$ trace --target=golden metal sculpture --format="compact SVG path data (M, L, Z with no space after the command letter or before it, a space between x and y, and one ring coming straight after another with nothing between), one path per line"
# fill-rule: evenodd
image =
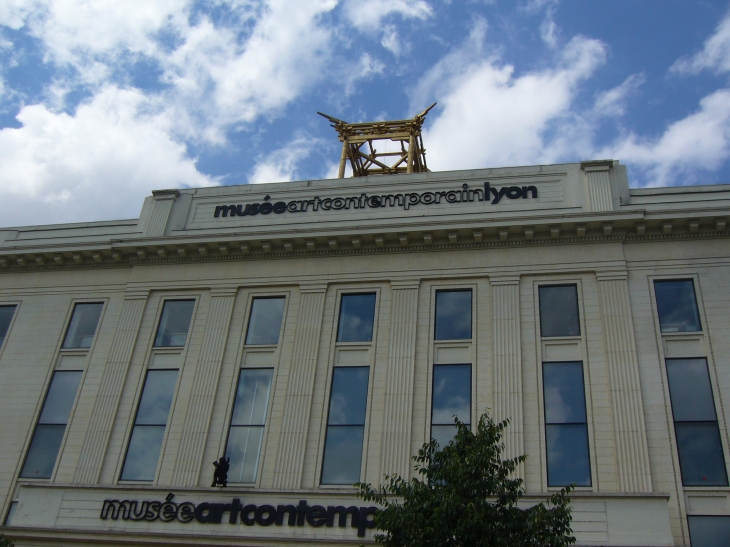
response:
M411 119L374 122L348 123L320 112L317 113L328 119L339 133L339 140L343 143L338 178L344 178L347 159L349 159L354 177L407 173L428 172L421 133L421 129L426 115L436 104L435 103ZM373 142L388 140L400 143L400 150L392 152L376 150Z

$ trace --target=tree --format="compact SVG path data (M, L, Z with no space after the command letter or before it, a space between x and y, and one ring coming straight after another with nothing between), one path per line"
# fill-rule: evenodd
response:
M12 542L8 539L2 534L0 534L0 547L14 547L14 543Z
M374 488L368 483L357 483L358 496L383 506L375 517L376 529L385 533L375 535L375 541L388 547L564 547L575 543L570 524L569 487L551 496L547 502L524 508L517 507L517 502L524 496L523 479L513 477L517 466L526 460L526 455L502 461L503 444L502 437L509 420L496 424L486 413L481 416L476 433L456 418L457 433L454 440L441 449L434 439L424 445L413 459L420 477L409 481L397 475L385 475L385 485Z

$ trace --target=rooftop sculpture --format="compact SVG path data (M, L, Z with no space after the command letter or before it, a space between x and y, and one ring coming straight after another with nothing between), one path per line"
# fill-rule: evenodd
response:
M373 122L349 123L320 112L317 113L328 119L339 134L339 139L343 144L339 167L338 178L344 178L347 160L349 159L354 177L408 173L428 172L421 133L421 129L426 115L437 104L435 103L411 119ZM392 151L375 149L374 141L392 141L400 144L400 150Z

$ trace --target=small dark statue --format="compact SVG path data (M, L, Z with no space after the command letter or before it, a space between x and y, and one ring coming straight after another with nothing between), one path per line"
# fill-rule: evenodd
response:
M218 462L212 462L215 468L213 480L212 487L218 486L225 487L227 486L227 475L230 465L230 458L221 457Z

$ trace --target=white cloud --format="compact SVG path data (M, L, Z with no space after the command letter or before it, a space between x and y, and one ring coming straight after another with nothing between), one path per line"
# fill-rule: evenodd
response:
M596 114L602 116L620 116L624 115L628 98L647 80L643 73L638 73L630 76L621 84L607 91L601 92L597 95L594 108Z
M403 47L400 41L398 33L394 25L388 25L383 28L383 36L381 40L381 45L396 56L400 56L403 50Z
M169 115L149 103L139 91L107 87L91 100L81 104L73 115L49 111L42 103L23 107L17 117L22 127L0 129L0 180L12 182L0 185L0 216L4 225L38 224L114 218L133 218L138 216L141 202L153 189L187 186L207 186L216 182L197 171L194 160L187 157L185 146L169 138Z
M442 110L424 133L428 154L428 166L434 170L475 168L490 166L549 162L562 151L548 149L546 133L570 116L573 101L580 83L591 75L605 61L606 49L601 42L578 36L572 39L559 54L554 67L515 76L514 66L500 63L499 59L479 57L474 54L483 50L480 44L484 30L476 27L462 49L451 53L426 74L418 89L423 105L425 96L436 98Z
M644 185L657 186L676 184L692 184L700 181L701 173L716 170L730 157L730 89L721 89L701 99L698 111L680 120L671 123L660 137L653 139L643 138L632 133L627 135L614 144L599 152L596 157L615 157L636 168L641 172Z
M369 0L365 2L358 0L348 0L344 7L345 15L350 22L359 29L372 30L376 29L380 26L383 19L393 14L399 15L405 19L419 19L424 20L432 16L433 11L430 5L424 0Z
M277 182L289 182L298 178L298 167L301 162L311 155L315 148L322 145L321 141L306 135L299 135L283 147L272 152L258 160L249 178L249 183L254 184Z
M699 52L692 56L681 58L674 63L669 71L681 74L695 74L705 69L710 69L717 73L730 72L730 13L728 13L718 25L713 35L705 41L703 49Z

